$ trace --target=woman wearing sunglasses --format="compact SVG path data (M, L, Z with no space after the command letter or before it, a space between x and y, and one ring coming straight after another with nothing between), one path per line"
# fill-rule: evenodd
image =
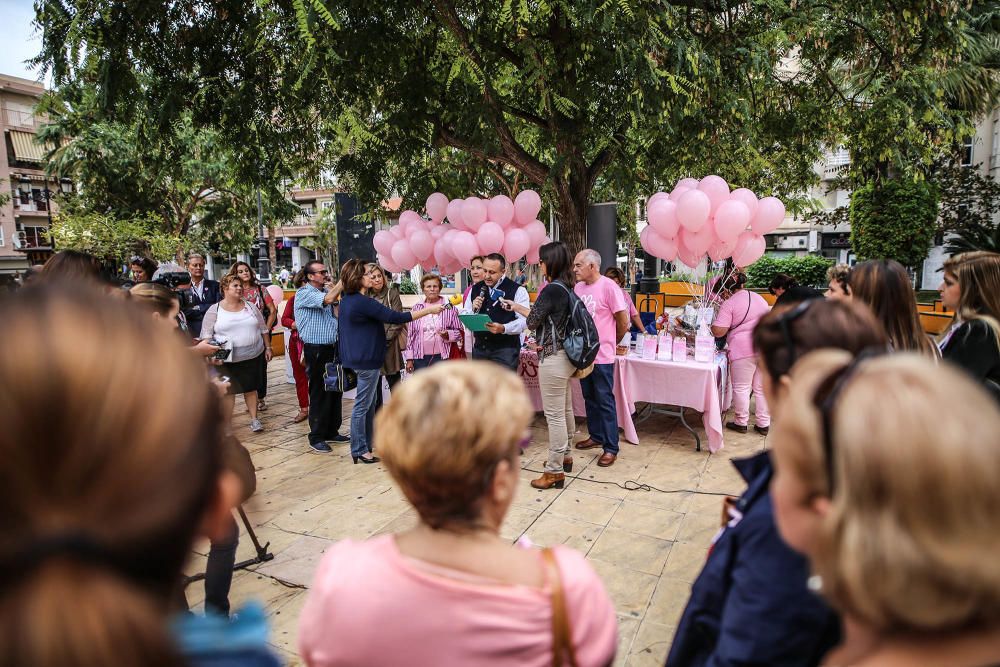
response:
M1000 450L995 439L1000 430L1000 412L985 391L961 372L911 352L869 359L826 349L803 358L791 372L786 402L777 418L773 438L775 473L772 489L777 524L785 542L808 557L814 574L809 583L843 616L844 643L824 660L831 665L922 667L984 667L1000 664L1000 518Z
M739 499L728 499L723 508L723 531L716 538L679 624L666 667L689 667L705 665L759 665L798 667L813 665L838 641L839 627L834 612L806 588L809 574L807 559L788 548L779 536L774 520L771 493L772 465L769 451L734 461L735 466L748 485ZM853 355L873 346L886 346L887 339L869 310L850 303L813 299L792 307L780 308L763 317L754 331L754 346L768 401L775 415L781 415L788 398L788 373L798 358L813 350L835 347Z

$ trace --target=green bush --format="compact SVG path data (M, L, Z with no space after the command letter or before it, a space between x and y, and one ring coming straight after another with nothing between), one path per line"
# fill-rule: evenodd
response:
M747 286L754 288L767 288L775 274L783 273L793 276L800 285L811 286L823 286L826 282L826 274L829 267L833 264L832 260L816 255L808 255L799 257L774 258L765 256L745 269L749 280Z
M417 285L410 277L408 273L403 273L399 287L400 294L413 295L418 294Z
M897 179L878 183L870 182L852 192L850 209L851 235L851 247L860 260L879 259L893 259L910 268L919 267L926 258L932 245L937 226L938 208L938 197L935 188L928 183Z

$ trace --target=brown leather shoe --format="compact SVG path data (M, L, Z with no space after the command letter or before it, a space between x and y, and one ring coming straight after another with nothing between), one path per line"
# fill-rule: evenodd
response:
M614 454L607 452L605 452L599 459L597 463L598 467L609 467L615 463L617 456Z
M734 422L728 422L725 426L726 429L732 430L741 433L747 433L748 429L747 425L740 425Z
M572 472L573 464L573 457L569 455L564 457L563 464L563 472Z
M530 484L533 488L544 490L554 488L562 489L564 486L565 477L564 473L554 473L544 472L540 478L531 481Z
M764 436L768 435L769 431L769 426L765 426L763 427L755 425L753 430L759 434Z
M293 423L299 423L308 419L309 414L307 409L300 409L299 413L293 418Z
M590 449L603 447L603 444L593 441L589 436L586 440L576 443L575 448L581 450L586 450Z

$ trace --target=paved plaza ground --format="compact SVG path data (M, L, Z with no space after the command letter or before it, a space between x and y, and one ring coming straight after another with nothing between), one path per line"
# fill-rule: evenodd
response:
M526 534L537 545L567 544L585 554L601 577L617 608L620 640L616 665L662 665L678 621L720 519L721 499L719 493L738 494L745 487L729 460L754 453L764 448L764 438L753 433L743 435L727 431L725 448L716 455L694 450L694 439L675 419L655 415L639 426L640 446L624 443L616 465L606 469L596 467L597 454L573 450L575 466L563 490L535 491L528 482L537 477L546 457L547 433L543 416L534 421L532 443L522 458L521 486L501 532L511 542ZM307 444L308 423L293 424L291 420L298 410L293 385L285 383L283 358L270 363L268 410L261 415L266 431L250 434L245 408L237 407L235 430L249 449L257 469L258 489L245 508L260 540L269 541L274 560L234 575L231 597L234 609L252 598L263 603L271 619L271 642L287 665L297 665L297 622L313 573L323 551L340 538L360 539L405 529L415 522L415 515L382 466L352 465L348 444L334 445L333 454L315 454ZM188 572L203 572L208 544L200 544ZM187 590L190 603L199 608L204 598L202 584L193 583ZM253 547L242 528L238 560L253 556ZM344 414L348 418L350 401L345 401ZM688 423L701 424L695 413ZM585 424L578 420L578 428L585 434Z

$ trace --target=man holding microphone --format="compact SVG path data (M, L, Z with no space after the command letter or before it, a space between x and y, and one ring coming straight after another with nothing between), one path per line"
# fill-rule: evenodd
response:
M505 277L506 261L502 255L495 253L486 256L483 262L483 281L474 284L464 305L465 312L489 315L491 322L486 325L488 332L478 332L474 334L473 358L493 361L516 372L519 361L522 334L526 329L524 316L502 306L501 300L510 300L530 309L530 299L524 287Z

